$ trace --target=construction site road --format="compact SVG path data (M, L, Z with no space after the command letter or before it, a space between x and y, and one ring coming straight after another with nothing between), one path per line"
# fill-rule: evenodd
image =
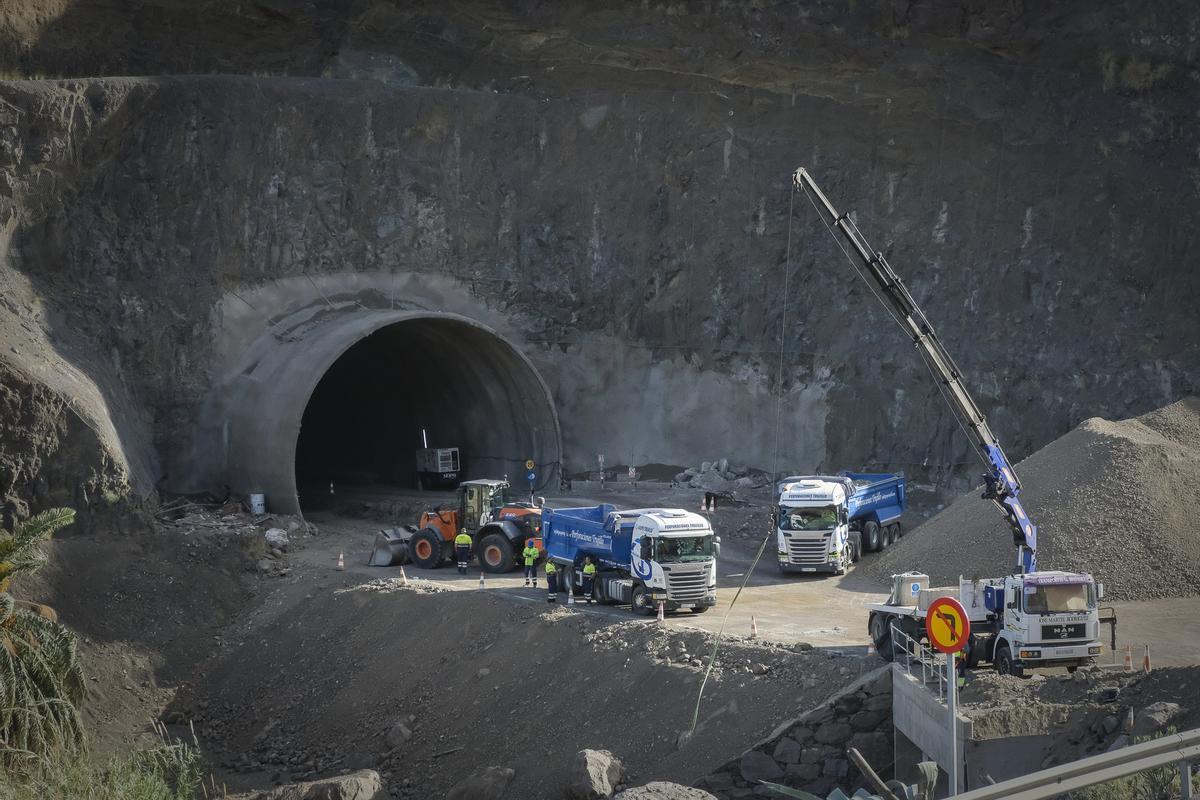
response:
M744 501L746 505L720 507L707 515L723 546L718 561L717 605L704 615L685 612L666 615L666 625L747 637L753 619L759 638L790 644L801 642L831 651L877 658L869 648L865 604L886 601L887 591L883 584L854 569L844 576L780 574L776 565L774 540L768 540L753 572L731 610L732 604L768 532L769 498L765 496ZM419 509L453 501L453 494L380 488L341 490L335 507L306 515L326 534L292 557L316 565L335 566L338 554L344 551L346 570L368 579L397 576L400 569L365 566L377 531L382 527L414 523ZM1102 633L1106 649L1101 664L1120 664L1128 645L1138 666L1146 645L1150 646L1153 663L1165 666L1200 664L1200 597L1171 600L1114 603L1118 618L1116 650L1111 649L1106 627ZM639 485L588 483L570 494L544 496L550 508L610 503L622 508L675 507L698 510L702 492L647 482ZM479 591L480 570L474 564L464 577L451 567L425 571L410 564L405 566L407 576L453 590ZM521 603L546 603L544 583L536 589L525 586L521 571L485 577L485 589ZM615 619L638 619L628 607L599 605L578 608Z

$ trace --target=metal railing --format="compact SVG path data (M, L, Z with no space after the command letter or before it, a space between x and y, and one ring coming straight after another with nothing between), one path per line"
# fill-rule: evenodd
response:
M893 621L891 628L892 662L898 664L902 664L912 676L918 679L933 692L935 683L938 698L945 700L947 691L945 657L937 653L903 631Z

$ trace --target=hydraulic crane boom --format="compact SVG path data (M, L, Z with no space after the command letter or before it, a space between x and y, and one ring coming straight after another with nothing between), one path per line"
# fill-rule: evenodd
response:
M850 246L851 254L859 259L878 289L884 303L904 327L938 379L945 387L944 394L990 471L983 476L985 484L984 498L992 500L1005 515L1011 528L1017 552L1017 566L1023 573L1036 570L1037 529L1030 519L1018 497L1022 485L982 413L962 383L960 371L908 290L882 254L872 249L848 214L839 214L805 168L798 168L794 175L795 184L812 199Z

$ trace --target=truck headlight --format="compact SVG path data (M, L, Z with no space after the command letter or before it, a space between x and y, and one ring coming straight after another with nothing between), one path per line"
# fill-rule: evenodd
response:
M1041 653L1040 650L1019 650L1019 658L1027 658L1036 659L1041 657Z
M1101 654L1102 650L1102 645L1092 645L1088 647L1088 651L1089 655L1097 655Z

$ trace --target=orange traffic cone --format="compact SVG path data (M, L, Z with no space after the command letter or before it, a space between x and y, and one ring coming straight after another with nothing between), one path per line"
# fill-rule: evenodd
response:
M659 599L657 606L657 622L664 622L665 617L664 613L665 607L665 602Z
M1132 672L1132 664L1131 645L1127 645L1126 652L1124 658L1124 671L1128 672Z
M1151 663L1149 646L1148 643L1145 647L1145 651L1143 661L1143 671L1146 673L1150 673L1152 668Z
M403 565L400 565L400 573L401 585L407 587L408 585L408 581Z
M485 582L484 573L481 571L479 579L478 588L481 589L486 589Z
M344 556L344 552L340 552L337 561L337 570L345 570Z
M755 618L752 614L750 628L750 638L757 638L758 634L758 631Z

